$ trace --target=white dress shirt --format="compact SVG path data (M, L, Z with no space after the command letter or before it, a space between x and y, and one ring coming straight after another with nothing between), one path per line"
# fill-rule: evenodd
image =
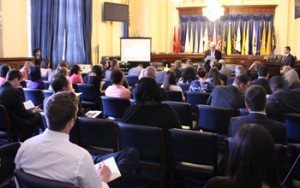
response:
M77 187L82 188L95 188L108 187L107 183L101 182L100 174L97 174L91 155L84 149L70 142L69 141L69 135L64 133L53 131L46 129L42 134L29 139L23 143L18 151L15 159L16 169L22 169L27 173L41 177L58 181L71 183Z

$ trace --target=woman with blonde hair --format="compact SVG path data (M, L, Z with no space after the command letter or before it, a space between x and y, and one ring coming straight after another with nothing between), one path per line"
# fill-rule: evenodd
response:
M284 77L285 79L288 83L288 88L291 89L295 89L300 88L300 81L298 73L293 69L289 70L289 71L285 73Z

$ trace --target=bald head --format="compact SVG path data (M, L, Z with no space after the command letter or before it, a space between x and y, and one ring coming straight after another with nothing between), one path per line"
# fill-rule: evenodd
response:
M146 77L150 77L154 79L156 78L156 71L155 67L151 66L149 66L145 69L144 76Z

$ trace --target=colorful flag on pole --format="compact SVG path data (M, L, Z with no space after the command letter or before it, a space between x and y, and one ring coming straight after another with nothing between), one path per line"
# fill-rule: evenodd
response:
M195 40L194 44L195 42L194 47L194 53L199 53L199 46L198 43L199 45L198 34L198 29L196 28L198 28L196 24L195 27Z
M237 30L237 36L235 50L239 52L241 52L241 33L240 26L240 22L239 22Z
M191 29L190 34L189 40L190 38L189 45L189 52L187 53L193 53L194 43L193 27L193 24L191 24L191 26L190 31Z
M221 35L218 35L217 39L216 48L218 50L222 50L222 42Z
M249 31L250 27L249 22L247 22L247 30L246 34L245 47L245 55L249 55L249 39L250 41L249 37L249 33L250 35Z
M203 48L204 51L208 49L209 49L208 42L209 42L208 37L208 27L206 23L206 26L203 38L204 44L204 48L203 46L204 50Z
M215 21L213 25L213 37L212 41L216 44L217 40L216 25L216 22L218 21Z
M224 52L225 54L226 46L226 27L224 23L223 27L222 38L222 52Z
M272 35L272 54L276 48L276 42L275 33L274 26L272 26L272 32L273 30Z
M261 32L262 24L260 21L258 25L257 23L258 28L257 26L256 33L256 38L257 36L256 45L257 45L256 48L256 54L259 55L260 55L260 48L261 36Z
M256 25L255 27L256 23L254 21L253 24L253 30L252 45L252 54L255 55L256 55L257 50L257 46L256 41L257 41L256 30Z
M173 41L173 53L176 53L177 46L176 43L176 26L174 26L174 30Z
M203 53L204 52L204 48L203 41L204 43L203 38L203 34L202 36L203 32L203 29L202 31L203 25L204 24L200 23L200 36L199 34L200 38L199 36L200 40L199 39L200 43L199 48L199 53Z
M261 43L260 55L265 55L266 53L266 30L265 21L263 24L263 29Z
M180 28L180 24L178 27L178 35L177 42L176 53L180 53L181 51L181 37Z
M236 28L236 24L237 23L233 22L233 36L232 43L233 41L232 50L233 54L235 52L237 37Z
M267 39L266 51L266 55L271 55L272 53L272 38L271 35L272 37L271 32L272 32L271 28L272 30L271 26L271 22L269 22L268 36Z
M227 53L225 54L230 55L232 54L232 40L231 33L232 35L231 30L232 24L233 23L229 22L228 29L227 44Z
M241 55L246 55L245 47L246 43L246 28L247 30L246 25L247 24L245 21L243 29L243 35L242 46L242 50Z
M186 36L185 41L185 47L184 51L185 53L189 53L189 45L190 47L189 43L189 39L190 31L188 27L188 26L187 24L186 30L186 34L185 38Z

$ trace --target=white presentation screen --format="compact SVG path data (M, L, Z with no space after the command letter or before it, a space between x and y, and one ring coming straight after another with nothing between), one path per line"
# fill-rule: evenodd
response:
M151 38L121 38L121 61L128 62L150 62L151 58Z

